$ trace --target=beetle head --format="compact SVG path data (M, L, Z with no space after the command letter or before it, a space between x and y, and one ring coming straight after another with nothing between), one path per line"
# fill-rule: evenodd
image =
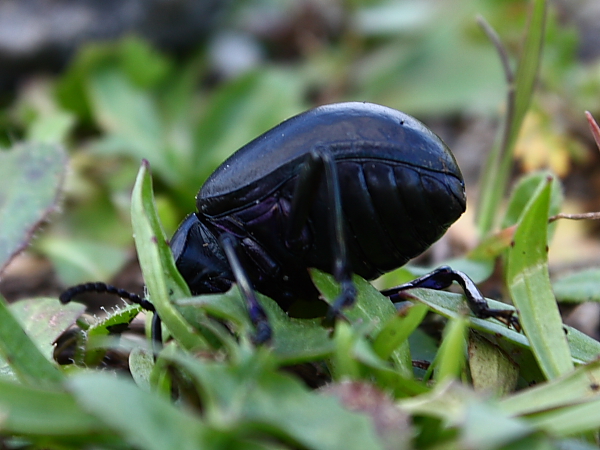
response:
M232 275L224 253L217 239L198 218L195 214L190 214L183 222L172 237L170 245L177 267L193 294L226 292L232 284Z

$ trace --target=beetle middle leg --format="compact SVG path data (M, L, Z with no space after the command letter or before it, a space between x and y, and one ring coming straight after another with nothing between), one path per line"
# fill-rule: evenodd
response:
M249 279L240 261L235 248L237 243L235 238L229 234L222 234L219 240L221 246L225 252L226 256L243 298L246 300L248 312L251 321L255 328L255 332L254 341L258 344L262 344L270 341L272 336L272 331L267 318L265 311L257 300L255 292Z
M311 207L316 198L321 179L325 179L327 200L331 208L330 222L332 253L334 259L332 273L341 287L341 292L329 309L324 322L330 324L340 315L342 310L352 305L356 299L357 291L352 279L352 273L348 259L343 224L343 216L339 180L335 161L329 152L323 149L315 149L308 153L306 159L303 163L294 191L288 228L286 236L288 242L292 247L299 238L308 219Z
M425 275L405 284L389 289L381 291L382 294L390 298L391 300L402 292L414 288L426 288L438 290L444 289L448 287L455 281L460 285L464 292L469 307L476 317L483 319L494 318L502 322L518 331L521 329L519 321L512 310L496 309L490 308L487 302L473 281L464 273L453 269L447 266L443 266Z

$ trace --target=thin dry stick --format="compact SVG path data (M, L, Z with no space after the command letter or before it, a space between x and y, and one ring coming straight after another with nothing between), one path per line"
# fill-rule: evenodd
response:
M477 15L476 20L478 24L482 29L495 47L501 60L506 79L509 85L512 85L514 78L514 74L510 66L508 53L505 47L501 41L499 36L489 23L485 19L482 15Z
M587 212L589 213L570 214L564 213L560 213L556 215L552 216L548 219L548 222L551 223L559 219L582 220L600 220L600 212Z

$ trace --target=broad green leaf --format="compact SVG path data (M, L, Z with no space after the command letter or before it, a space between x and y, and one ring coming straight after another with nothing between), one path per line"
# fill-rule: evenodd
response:
M163 178L171 183L176 183L177 174L173 173L169 164L165 158L164 145L165 132L156 103L149 93L145 92L133 85L123 73L115 68L102 68L92 73L89 82L89 90L95 116L97 121L109 136L115 136L122 144L120 148L120 154L128 154L138 161L144 158L149 159L155 169Z
M37 299L21 300L13 303L8 307L15 317L22 325L27 334L48 360L52 360L52 356L54 348L53 343L62 333L72 326L85 310L85 305L74 302L64 305L59 302L56 298L35 298Z
M140 169L132 195L131 215L135 241L140 264L149 295L156 309L162 320L177 341L184 347L190 349L205 347L203 338L181 315L174 307L170 301L170 297L177 298L190 297L189 289L176 268L171 251L165 240L164 233L158 219L152 193L152 184L148 168L148 163L144 162Z
M447 426L456 426L463 422L468 407L480 398L476 393L464 385L451 379L439 384L431 391L425 394L411 398L398 400L398 404L401 409L415 415L431 416L441 419Z
M0 151L0 273L14 256L28 245L35 229L56 208L66 168L66 155L60 146L45 144L30 143L17 145L9 151Z
M519 318L524 331L530 341L534 355L546 377L552 379L571 371L573 365L562 322L550 284L547 261L547 222L550 200L552 178L548 178L540 187L523 213L514 236L514 245L509 249L507 261L507 284L514 303L519 313Z
M90 74L101 67L114 66L115 62L114 48L113 44L101 43L95 42L81 47L77 54L61 78L57 81L56 88L56 96L62 107L76 114L81 122L87 123L92 119L91 102L88 92L88 85Z
M86 280L109 280L115 275L117 270L123 267L130 257L129 250L116 246L86 239L84 240L73 237L67 238L50 235L42 238L36 246L51 259L59 277L65 285L74 285Z
M535 194L540 184L552 174L544 171L545 172L537 172L528 174L519 179L512 191L506 213L501 225L502 228L507 228L516 224L527 206L530 200ZM551 189L551 197L549 211L549 217L559 213L563 199L562 185L558 179L554 178Z
M63 143L75 124L75 119L72 114L62 111L54 111L50 114L41 115L34 120L27 131L27 140L43 143L54 144Z
M195 450L199 448L210 448L209 431L200 419L175 407L172 403L155 394L141 390L133 382L105 373L90 373L76 376L69 380L68 387L86 411L98 418L99 422L122 436L133 447L154 450L176 449L187 450Z
M352 279L357 287L358 293L355 304L351 307L346 309L342 312L352 323L356 323L365 324L373 329L375 335L396 312L395 308L388 298L384 296L367 281L357 276ZM313 281L326 300L331 304L335 301L339 291L339 287L332 275L313 269L310 270ZM397 369L407 378L412 378L412 365L409 346L407 341L398 346L391 355L396 364Z
M138 347L131 351L129 358L129 366L132 377L137 385L142 389L146 391L151 391L151 382L150 384L151 375L154 365L153 355L145 349Z
M392 394L396 398L403 398L416 396L424 393L429 392L430 388L424 383L418 380L406 377L403 373L379 358L373 352L369 344L364 338L356 342L352 350L352 357L361 363L361 368L362 378L369 380L374 379L378 387Z
M163 81L172 69L172 65L169 59L155 49L145 40L137 36L127 36L118 43L115 50L118 54L120 61L120 65L122 69L134 83L137 86L144 88L149 88Z
M559 278L553 283L553 290L558 302L579 303L591 301L600 302L600 269L596 268L589 268L566 275Z
M62 374L55 365L48 360L28 335L26 334L21 325L14 317L4 299L0 296L0 354L5 360L9 362L11 368L22 383L32 386L54 386L63 380Z
M474 389L479 392L493 393L500 398L514 391L519 377L519 367L501 348L477 333L473 332L469 335L468 352L468 357L469 371Z

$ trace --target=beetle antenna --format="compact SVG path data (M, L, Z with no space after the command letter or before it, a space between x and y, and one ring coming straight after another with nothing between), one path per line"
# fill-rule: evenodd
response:
M86 292L105 293L118 296L139 305L144 309L150 311L155 312L155 308L152 303L138 295L102 282L91 282L73 286L63 292L59 298L60 302L64 304L68 303L76 296Z

